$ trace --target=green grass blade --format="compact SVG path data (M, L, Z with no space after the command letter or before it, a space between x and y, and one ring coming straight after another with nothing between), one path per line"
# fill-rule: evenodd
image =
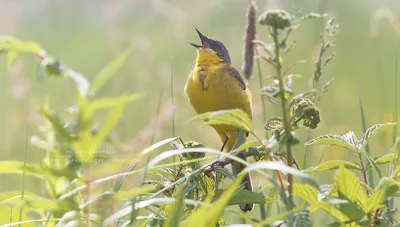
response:
M394 81L395 86L394 88L395 92L394 103L394 108L393 113L392 122L398 122L398 118L397 120L398 115L398 111L399 93L398 88L399 84L398 77L398 56L396 52L395 61L395 72L394 77L395 83ZM393 144L395 143L397 135L397 129L398 125L395 125L397 126L393 128L392 139Z
M131 52L130 48L124 52L119 56L102 69L96 76L93 82L91 87L90 92L91 95L95 95L107 82L111 77L115 75L122 66L128 57Z
M22 201L24 200L25 184L25 170L27 157L28 141L28 128L26 127L25 143L24 160L24 167L22 177L21 195L21 199ZM22 220L23 210L23 206L21 206L19 216L19 222L23 221ZM20 223L19 226L21 226Z
M398 89L399 91L398 84L398 55L396 51L395 60L395 67L394 80L395 88L394 86L395 91L395 95L394 100L395 101L394 105L394 109L392 115L392 122L398 122L397 115L398 117L398 106L399 98ZM393 144L395 144L397 133L397 129L398 125L396 125L393 129L392 134L392 138ZM394 199L393 197L389 200L389 204L388 205L390 210L394 208ZM393 173L393 167L390 163L388 172L389 170L388 176L391 177Z
M263 87L263 80L261 67L260 63L260 59L258 58L256 58L257 65L258 77L259 79L260 91ZM263 123L265 124L267 121L267 116L266 112L265 101L263 96L259 96L261 97L262 106L263 116ZM268 136L268 132L266 130L266 137Z
M172 58L171 60L171 64L170 81L170 91L171 95L172 113L171 119L172 133L172 137L175 137L175 120L174 103L174 90L173 69ZM176 156L174 156L173 159L174 162L176 162ZM176 166L174 166L174 172L176 175Z
M362 101L362 96L361 91L359 91L358 98L359 102L359 106L360 110L362 127L362 132L365 133L367 129L366 126L366 121L365 117L363 104ZM372 169L368 169L367 173L368 179L368 185L373 188L374 186L373 178ZM368 154L369 156L370 152L370 151L368 143L367 142L364 149ZM367 161L367 165L369 163L368 159Z
M155 133L157 127L159 116L161 106L162 102L162 97L164 88L162 87L160 91L159 96L156 112L156 119L154 124L153 131L151 139L151 141L150 145L152 145L154 143L154 139Z

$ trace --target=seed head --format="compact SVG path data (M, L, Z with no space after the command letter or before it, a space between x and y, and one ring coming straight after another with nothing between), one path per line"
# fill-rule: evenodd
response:
M282 30L288 28L292 25L292 19L291 15L287 12L283 10L276 9L274 10L269 10L264 13L260 16L259 21L261 25L267 25L277 29L281 29Z
M247 8L246 19L247 23L246 23L244 39L244 47L242 71L243 71L244 75L247 80L251 79L253 75L254 55L254 45L253 40L255 40L256 30L256 13L255 4L252 0Z

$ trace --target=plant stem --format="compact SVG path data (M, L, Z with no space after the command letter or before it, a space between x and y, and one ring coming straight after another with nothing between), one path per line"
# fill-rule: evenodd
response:
M361 158L361 153L359 156L361 166L361 170L363 175L365 184L368 185L368 180L365 169L362 157ZM367 196L369 196L369 192L366 188L366 192Z
M259 58L256 59L257 64L258 76L259 79L260 91L263 87L263 83L261 67ZM265 103L264 97L261 95L262 108L263 112L263 123L265 124L267 121L267 119ZM266 137L268 136L268 132L266 130ZM259 55L258 53L257 51L257 55Z
M283 119L286 137L289 139L292 137L291 132L291 122L289 112L288 105L285 94L284 82L282 72L282 68L280 60L280 51L278 35L278 30L276 26L273 29L272 36L274 41L275 47L275 65L277 76L279 83L280 95L282 110ZM292 168L293 162L293 157L291 149L291 145L288 140L286 144L287 160L287 165ZM293 178L291 174L288 174L288 183L289 201L292 201Z

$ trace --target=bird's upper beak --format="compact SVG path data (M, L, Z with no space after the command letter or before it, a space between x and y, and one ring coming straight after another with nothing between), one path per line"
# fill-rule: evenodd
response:
M201 41L201 45L191 43L189 43L193 46L197 48L204 48L204 49L209 47L209 42L208 38L204 35L197 29L195 29L197 32Z

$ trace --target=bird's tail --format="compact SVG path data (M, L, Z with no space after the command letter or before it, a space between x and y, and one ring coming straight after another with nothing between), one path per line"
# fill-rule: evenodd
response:
M225 146L225 150L226 152L230 152L235 147L237 147L241 145L245 142L246 138L246 134L243 130L229 133L229 137L223 132L216 129L222 141L224 142ZM242 189L251 191L253 190L251 178L249 173L248 172L242 181L241 186ZM232 162L232 172L234 176L237 176L246 166L240 163L236 162ZM246 212L250 211L254 208L254 204L241 204L239 205L242 211ZM243 155L245 153L241 152L240 152L236 155L244 160L246 160ZM237 145L235 144L238 143Z
M245 190L253 191L252 181L251 180L250 173L247 173L243 179L241 184L241 188ZM235 176L239 174L245 167L243 164L236 162L232 162L232 171L234 175ZM245 212L251 211L254 207L254 204L240 204L240 209ZM243 157L243 152L241 152L237 155L240 157ZM243 158L244 160L246 159L244 158Z

